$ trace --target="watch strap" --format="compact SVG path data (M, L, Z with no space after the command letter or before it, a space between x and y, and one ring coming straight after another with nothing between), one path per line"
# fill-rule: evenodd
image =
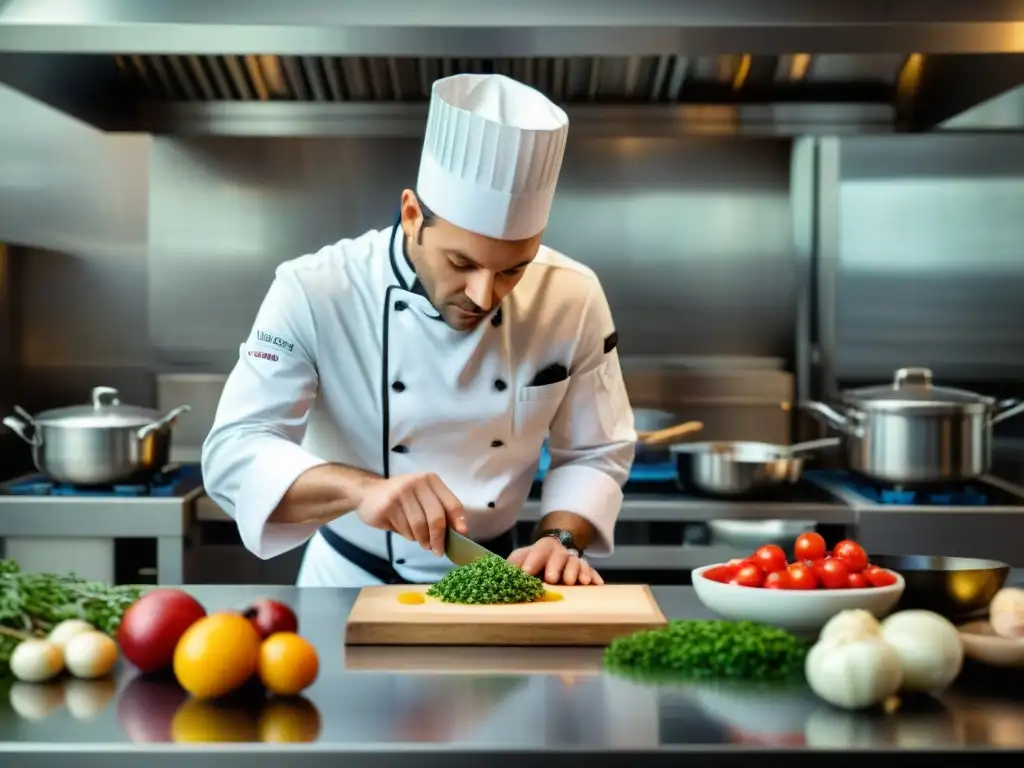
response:
M582 557L582 549L577 545L571 532L561 529L544 529L535 533L534 538L534 543L545 537L552 537L557 539L564 548L571 551L578 557Z

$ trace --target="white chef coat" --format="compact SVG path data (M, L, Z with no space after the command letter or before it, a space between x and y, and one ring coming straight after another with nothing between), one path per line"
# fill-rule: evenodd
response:
M543 245L516 288L473 331L459 332L446 325L419 287L398 226L345 240L280 265L223 391L212 429L203 445L202 466L206 491L237 523L243 543L264 560L309 542L298 585L359 586L381 582L339 555L311 524L266 523L285 492L304 471L332 461L386 476L420 472L435 472L463 503L470 538L486 541L512 529L531 489L543 441L547 436L552 460L543 485L541 511L571 511L590 521L597 530L587 555L610 555L622 493L634 456L634 421L622 378L613 323L601 285L592 270ZM353 513L329 522L330 529L362 550L391 562L399 576L411 582L434 582L454 565L404 538L368 527ZM570 376L554 383L530 386L535 374L553 364L565 365Z

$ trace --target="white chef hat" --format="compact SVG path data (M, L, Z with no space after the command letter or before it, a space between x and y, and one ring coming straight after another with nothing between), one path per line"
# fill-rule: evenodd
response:
M463 229L499 239L516 240L532 237L545 229L562 161L568 130L567 114L538 91L503 75L461 74L434 81L416 191L423 203L437 215Z

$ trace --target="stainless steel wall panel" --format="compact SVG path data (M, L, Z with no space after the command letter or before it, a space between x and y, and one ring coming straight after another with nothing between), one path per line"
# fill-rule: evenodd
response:
M710 139L581 139L569 145L545 242L594 268L602 278L619 327L623 355L705 355L792 356L796 284L789 199L789 141L772 140L733 142ZM151 159L149 300L150 338L161 371L229 370L278 263L342 238L391 225L402 187L414 184L421 142L402 139L199 139L154 139Z
M836 327L835 374L837 379L887 379L895 368L910 365L929 366L943 379L973 382L1019 382L1024 376L1024 273L1024 137L1010 134L989 136L951 135L849 139L842 142L838 287L834 309Z

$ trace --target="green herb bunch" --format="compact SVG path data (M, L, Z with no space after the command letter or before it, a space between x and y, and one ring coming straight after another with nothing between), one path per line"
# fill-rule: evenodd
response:
M642 631L616 639L605 649L604 662L607 669L628 676L652 680L670 679L695 681L704 680L785 681L802 676L804 660L809 649L807 642L784 630L747 621L734 622L721 620L675 620L664 628Z
M6 673L8 662L15 646L26 636L42 637L59 622L68 619L80 619L109 634L115 633L127 608L141 596L140 588L132 586L113 586L68 575L21 572L16 561L0 559L0 674Z
M542 580L529 574L521 568L495 555L487 555L475 561L451 570L428 590L427 595L448 603L477 604L504 604L532 602L544 594L544 584Z

